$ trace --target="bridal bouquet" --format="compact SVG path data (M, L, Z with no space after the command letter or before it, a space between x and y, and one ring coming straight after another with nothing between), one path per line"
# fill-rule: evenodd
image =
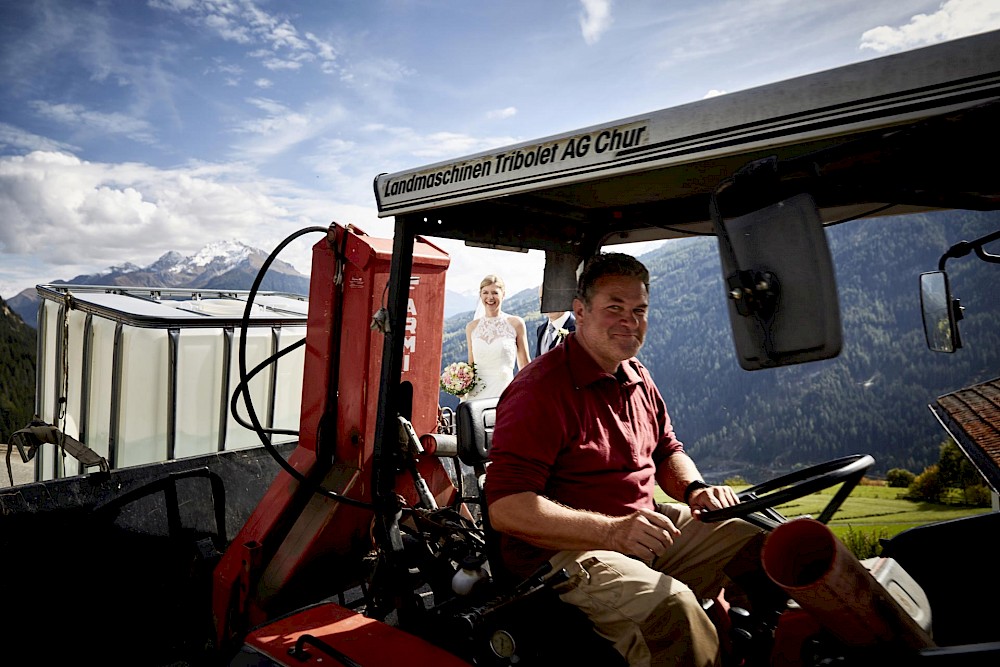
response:
M465 362L455 362L445 367L440 377L440 385L441 389L450 394L457 396L462 396L469 393L477 386L478 380L475 368L475 364L469 364Z

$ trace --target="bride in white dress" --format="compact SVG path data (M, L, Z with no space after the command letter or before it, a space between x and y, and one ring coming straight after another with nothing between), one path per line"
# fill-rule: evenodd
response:
M529 362L526 326L521 317L504 313L501 308L505 293L505 284L499 276L490 274L481 281L476 316L466 327L466 333L469 364L474 363L479 382L473 392L464 396L463 400L492 397L498 397L512 380L516 363L518 369L524 368Z

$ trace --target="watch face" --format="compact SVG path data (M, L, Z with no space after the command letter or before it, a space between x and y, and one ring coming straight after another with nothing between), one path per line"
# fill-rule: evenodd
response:
M513 657L516 647L513 637L507 632L503 630L497 630L492 635L490 641L490 645L493 652L500 658L508 658Z

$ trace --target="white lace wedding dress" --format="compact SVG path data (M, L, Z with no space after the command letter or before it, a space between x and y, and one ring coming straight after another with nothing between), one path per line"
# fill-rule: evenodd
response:
M512 380L514 367L517 359L516 332L508 320L508 315L501 312L495 317L481 317L471 335L473 356L479 381L476 388L469 394L465 395L464 400L492 397L498 397Z

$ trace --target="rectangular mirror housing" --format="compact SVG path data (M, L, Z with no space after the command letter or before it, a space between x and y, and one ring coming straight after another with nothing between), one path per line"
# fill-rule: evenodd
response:
M812 197L803 193L729 219L723 219L714 199L712 209L713 221L718 233L720 256L734 343L740 366L748 371L831 358L838 355L842 346L840 311L832 260L818 210Z

